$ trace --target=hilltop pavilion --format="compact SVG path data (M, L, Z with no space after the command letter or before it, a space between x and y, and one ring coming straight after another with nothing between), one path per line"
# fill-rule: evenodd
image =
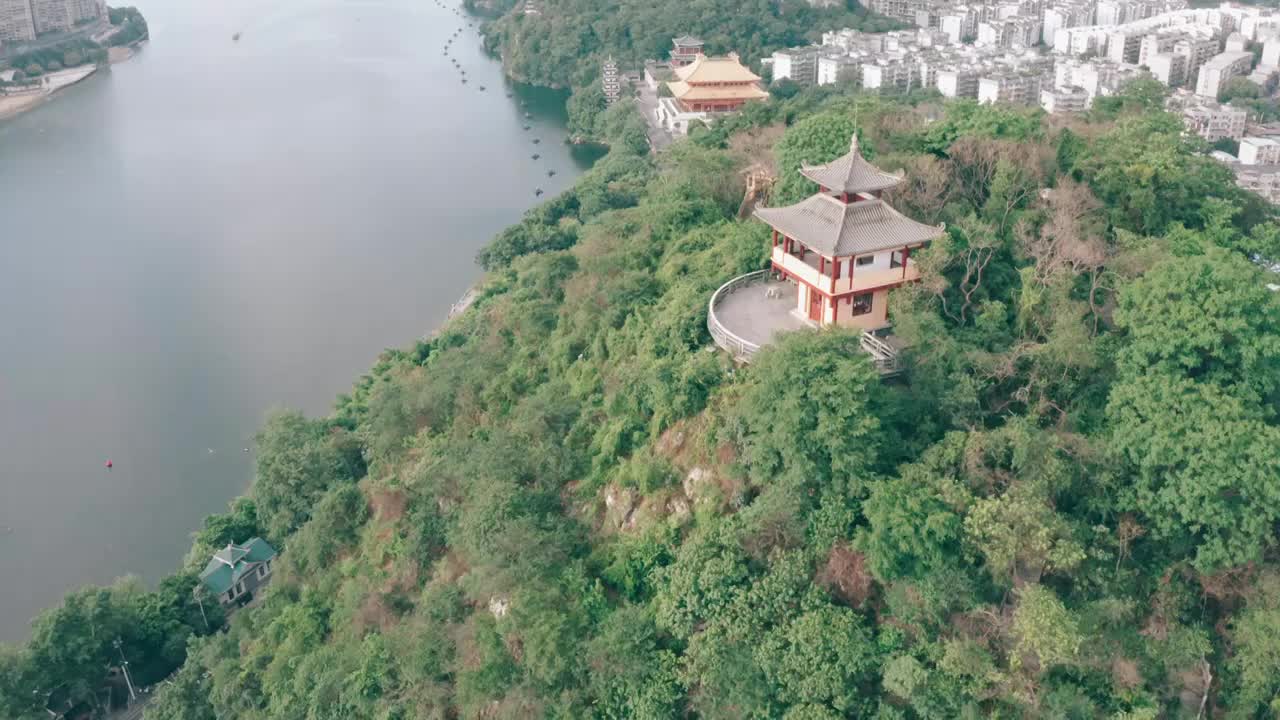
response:
M943 227L923 224L904 216L882 199L882 193L900 184L902 177L880 170L862 157L855 134L848 153L823 165L801 165L800 174L818 185L818 193L787 207L757 208L753 215L773 228L770 269L734 279L721 288L712 299L708 323L716 342L745 361L777 332L808 327L841 326L864 330L863 348L887 363L881 369L896 368L896 351L880 337L888 327L887 302L890 290L919 279L919 271L911 262L911 253L943 234Z

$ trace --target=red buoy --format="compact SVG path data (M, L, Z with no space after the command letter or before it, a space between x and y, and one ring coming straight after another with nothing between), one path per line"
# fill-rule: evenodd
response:
M105 462L105 467L109 470L113 468L113 462L109 459Z

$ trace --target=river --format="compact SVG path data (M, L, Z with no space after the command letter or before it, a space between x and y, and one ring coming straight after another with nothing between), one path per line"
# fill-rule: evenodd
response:
M440 325L453 302L481 275L473 260L479 248L535 203L535 187L552 194L571 184L592 159L566 145L562 97L508 85L464 19L430 1L236 0L143 0L153 39L135 58L100 73L27 114L0 125L0 640L21 641L34 615L76 587L134 573L151 583L177 567L202 519L248 488L252 466L251 438L270 408L284 406L323 415L385 347L406 345ZM451 60L468 72L463 85ZM463 28L445 56L445 43Z

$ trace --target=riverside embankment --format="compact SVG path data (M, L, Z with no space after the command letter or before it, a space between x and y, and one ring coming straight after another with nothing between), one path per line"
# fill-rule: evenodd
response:
M56 93L88 78L99 69L97 65L86 65L45 74L39 78L39 82L30 86L21 86L0 92L0 120L7 119L34 108L51 98Z

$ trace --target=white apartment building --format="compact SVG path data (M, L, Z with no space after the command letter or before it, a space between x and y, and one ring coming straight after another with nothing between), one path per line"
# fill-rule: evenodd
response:
M1118 30L1107 35L1106 57L1113 62L1134 64L1138 62L1142 36L1125 30Z
M1094 54L1101 52L1106 47L1108 31L1097 26L1084 26L1086 27L1061 28L1055 31L1053 43L1053 52L1057 54L1079 56Z
M912 63L902 60L895 60L876 63L866 62L861 64L862 88L884 92L901 91L906 91L913 87L919 87L919 81L913 82L915 69Z
M1092 21L1093 9L1091 5L1082 3L1078 4L1064 4L1052 6L1045 9L1042 16L1042 43L1052 46L1055 32L1060 29L1087 25Z
M1280 165L1257 165L1247 166L1243 164L1237 164L1232 168L1235 173L1238 186L1256 193L1273 204L1280 204Z
M1215 102L1205 102L1201 104L1188 106L1182 112L1184 123L1189 131L1211 142L1225 138L1238 139L1243 137L1247 120L1247 111L1226 105L1221 105Z
M1139 46L1137 64L1147 67L1158 80L1170 87L1178 87L1184 84L1194 84L1200 67L1218 52L1219 42L1211 29L1203 26L1158 31L1142 36Z
M1185 37L1177 41L1174 46L1173 52L1187 58L1185 76L1185 84L1191 85L1198 81L1200 68L1217 53L1219 49L1217 36L1211 35L1203 35L1196 37Z
M104 0L0 0L0 45L19 43L34 40L38 35L48 32L67 31L84 21L106 18L107 12Z
M772 56L773 80L789 79L801 85L812 85L817 83L817 63L822 48L815 46L809 46L773 52Z
M982 22L978 24L977 31L976 44L980 46L988 46L999 47L1004 45L1001 43L1002 35L1003 25L998 23Z
M1275 138L1246 136L1240 139L1238 157L1241 163L1247 165L1267 165L1280 164L1280 141Z
M1057 89L1050 88L1042 89L1040 93L1040 105L1047 113L1067 113L1082 112L1089 107L1091 100L1088 94L1083 88L1074 87Z
M1132 79L1139 76L1141 70L1135 66L1119 65L1104 61L1085 61L1067 58L1058 60L1054 66L1054 87L1059 88L1079 87L1085 91L1090 105L1096 97L1111 95Z
M0 46L11 43L35 40L35 28L31 5L27 0L0 0Z
M1254 41L1263 41L1274 34L1280 32L1280 17L1273 14L1267 15L1257 15L1249 14L1240 19L1237 28L1247 39Z
M1133 11L1134 19L1117 24L1104 24L1103 3L1099 3L1096 25L1058 28L1054 33L1054 53L1079 55L1089 53L1105 54L1114 59L1122 59L1126 62L1135 62L1136 58L1126 36L1143 36L1163 30L1176 30L1201 35L1224 36L1235 27L1239 15L1245 11L1234 7L1190 9L1172 9L1147 16L1142 9ZM1111 48L1112 40L1122 45L1118 48ZM1149 4L1141 8L1154 9Z
M959 67L938 71L936 79L936 87L943 96L951 98L977 98L980 70L975 67Z
M978 14L973 8L961 5L953 8L951 12L939 17L938 29L946 35L950 43L958 44L967 39L976 37L978 24Z
M1196 86L1196 94L1205 97L1216 98L1224 85L1231 78L1248 74L1252 68L1253 58L1251 53L1243 51L1236 52L1225 52L1213 57L1201 67Z
M1175 32L1157 32L1142 36L1139 47L1138 57L1136 61L1138 65L1150 66L1149 60L1153 55L1172 52L1175 44L1181 36Z
M1263 47L1263 51L1260 60L1260 64L1266 66L1280 66L1280 37L1272 37L1264 42Z
M1167 87L1179 87L1187 82L1187 58L1183 55L1171 53L1159 53L1151 56L1146 60L1145 64L1153 76Z
M915 24L917 13L921 11L928 12L930 5L929 0L868 0L867 7L876 13L887 16L908 24Z
M1268 95L1274 92L1278 85L1280 85L1280 68L1273 66L1260 66L1255 68L1246 78L1261 89L1263 93Z
M1125 21L1124 16L1126 3L1121 0L1101 0L1097 4L1095 11L1095 24L1101 26L1107 26L1118 25Z
M816 66L817 77L815 82L819 85L825 85L834 84L841 81L851 81L860 85L862 81L861 62L858 58L846 55L824 55L819 57Z
M978 84L978 102L982 104L1004 103L1021 104L1032 104L1039 99L1043 75L1035 72L1018 72L1006 71L996 74L980 77Z

